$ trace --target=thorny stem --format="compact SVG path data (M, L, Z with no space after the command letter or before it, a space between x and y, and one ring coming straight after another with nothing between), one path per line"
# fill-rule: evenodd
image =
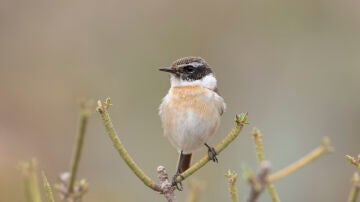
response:
M230 169L227 174L224 175L228 178L229 189L230 197L232 201L233 202L239 202L237 190L236 185L237 178L237 174L235 172L231 172Z
M265 159L264 146L263 148L262 135L259 129L254 128L253 131L253 136L255 144L257 159L258 157L258 162L261 164ZM268 191L273 202L280 202L280 200L277 192L274 185L270 182L272 181L268 181L267 186Z
M77 134L77 138L72 160L71 167L70 179L68 189L68 193L72 193L74 188L77 173L78 167L80 160L85 135L87 123L88 123L88 119L91 114L89 110L86 106L85 107L86 103L82 103L81 106L81 110L79 114L79 122Z
M158 192L162 193L162 189L149 177L145 174L143 170L138 166L129 154L122 143L112 123L108 110L111 105L111 99L107 98L104 104L99 100L98 105L96 109L100 115L109 137L110 138L119 154L125 162L134 173L145 185L154 190ZM230 132L215 148L216 152L219 153L229 145L238 135L245 124L249 124L248 117L246 113L241 114L236 116L235 123L236 121L236 125ZM210 160L207 154L182 174L182 177L177 177L177 183L182 181L191 175L202 167Z
M315 160L320 157L324 154L332 151L333 150L330 146L330 142L328 138L324 137L322 141L322 144L309 153L290 165L270 175L268 181L273 182L282 178L298 170L304 166Z

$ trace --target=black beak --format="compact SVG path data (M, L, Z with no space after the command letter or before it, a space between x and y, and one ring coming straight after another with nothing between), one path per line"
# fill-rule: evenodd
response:
M171 73L176 74L176 70L170 67L167 67L163 68L159 68L159 71L167 72Z

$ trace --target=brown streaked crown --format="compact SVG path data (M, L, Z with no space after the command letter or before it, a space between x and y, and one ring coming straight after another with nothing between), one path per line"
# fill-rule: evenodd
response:
M180 65L187 64L194 62L202 63L203 64L208 67L209 66L205 60L203 58L195 56L187 56L189 57L185 57L175 60L172 64L172 68L175 68Z
M170 68L163 68L159 70L163 71L168 72L172 74L176 77L183 80L190 81L199 80L212 73L213 73L211 69L206 61L200 57L188 56L190 57L184 57L177 60L173 62Z

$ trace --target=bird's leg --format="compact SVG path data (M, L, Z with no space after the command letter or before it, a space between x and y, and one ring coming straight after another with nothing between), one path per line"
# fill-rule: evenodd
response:
M175 186L177 190L182 191L183 191L183 186L181 182L177 182L177 177L179 176L183 179L184 179L180 172L179 168L174 176L173 175L172 182L172 186Z
M217 156L217 153L213 147L210 147L207 143L203 144L208 148L208 155L209 159L213 161L214 162L218 163L218 160L216 156Z
M180 163L181 165L181 158L183 154L183 153L182 149L179 156L179 160L178 162L176 174L173 176L172 181L172 186L175 186L177 190L182 191L183 189L183 187L181 182L177 182L177 177L179 176L183 179L184 179L182 175L181 174L180 165L181 167Z

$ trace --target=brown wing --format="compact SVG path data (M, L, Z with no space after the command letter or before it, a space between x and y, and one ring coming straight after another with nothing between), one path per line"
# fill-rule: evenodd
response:
M220 96L221 96L217 87L213 90L213 91L219 95Z
M224 103L221 103L221 106L219 107L220 109L220 114L221 116L224 112L225 108ZM217 87L213 90L220 98L221 96ZM222 102L224 102L223 100Z

